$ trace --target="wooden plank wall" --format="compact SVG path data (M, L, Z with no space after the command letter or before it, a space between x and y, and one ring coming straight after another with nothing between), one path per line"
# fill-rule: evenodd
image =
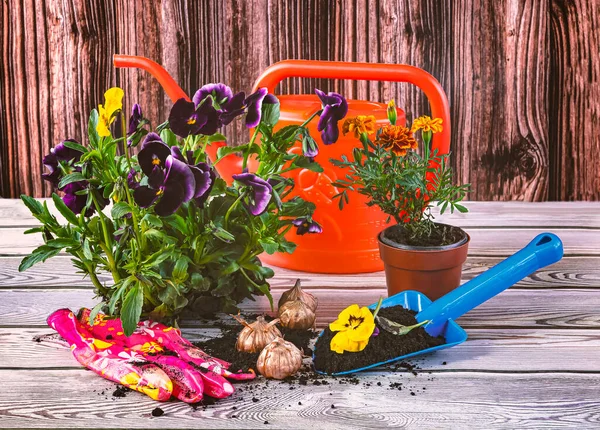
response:
M92 0L3 0L0 5L0 197L15 197L21 193L47 196L51 189L41 183L41 156L64 137L82 138L88 112L101 100L104 89L116 84L126 88L126 107L137 101L155 122L166 117L171 104L154 80L142 71L115 71L111 64L112 53L141 54L162 63L185 89L191 92L206 82L223 81L238 89L249 90L258 74L271 63L288 58L340 60L412 64L426 69L439 79L449 96L452 110L454 164L458 181L473 183L470 200L600 200L600 3L596 0L279 0L168 0L144 2ZM428 104L418 89L402 83L292 81L280 86L280 92L310 92L314 86L342 92L346 97L385 101L394 97L410 118L428 111ZM230 126L229 135L238 135L241 130Z

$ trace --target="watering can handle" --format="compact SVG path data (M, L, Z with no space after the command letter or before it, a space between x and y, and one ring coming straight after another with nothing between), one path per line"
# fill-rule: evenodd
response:
M551 233L542 233L534 238L528 245L500 263L437 300L416 315L417 321L431 320L427 327L427 331L431 334L439 334L443 332L444 325L448 319L455 319L495 296L537 270L561 260L563 253L563 244L557 236Z
M442 119L443 128L442 132L436 135L433 140L437 149L443 154L449 152L451 135L449 103L446 95L440 83L430 74L419 68L407 65L367 63L299 60L285 60L276 63L267 68L255 83L253 91L264 86L272 93L279 82L286 78L293 77L383 81L406 82L416 85L424 92L430 102L432 117Z

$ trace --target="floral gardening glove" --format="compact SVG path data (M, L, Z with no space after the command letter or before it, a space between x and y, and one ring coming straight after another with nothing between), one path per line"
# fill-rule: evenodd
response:
M99 354L110 356L117 363L116 367L122 364L126 367L140 363L145 363L162 372L171 383L171 393L183 402L192 403L200 401L204 394L218 398L223 398L233 394L234 388L224 377L240 380L254 379L255 374L231 373L225 369L230 364L212 357L195 347L188 341L181 337L179 330L151 321L141 322L135 332L129 338L124 335L120 320L116 319L107 319L102 315L96 316L93 327L89 325L90 310L82 309L79 320L68 310L56 311L49 319L49 324L72 344L72 335L63 336L64 326L68 330L74 327L79 334L83 329L83 337L92 338L91 347ZM113 381L123 383L120 379L99 371L81 361L75 349L74 354L80 363ZM157 400L166 400L170 395L163 394L164 398L150 395L146 388L124 383L128 387L145 393ZM63 320L67 320L68 324L56 324L56 315L60 315Z

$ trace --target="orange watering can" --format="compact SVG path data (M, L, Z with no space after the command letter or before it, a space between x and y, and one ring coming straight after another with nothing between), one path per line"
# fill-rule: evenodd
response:
M297 270L326 273L363 273L383 270L383 264L379 256L377 236L386 225L387 216L378 207L367 207L365 197L355 192L349 192L349 202L341 212L332 197L339 192L332 184L336 179L345 177L346 171L329 163L331 158L340 159L342 155L352 158L352 150L361 143L351 135L344 136L340 134L339 140L333 145L319 145L319 154L314 158L325 168L322 173L298 169L290 173L296 184L293 194L315 203L317 208L313 218L323 226L322 234L298 236L292 230L287 238L298 245L293 254L260 255L262 262L277 266ZM432 148L438 150L439 154L447 154L450 146L450 120L448 100L440 84L433 76L421 69L406 65L297 60L285 60L271 66L255 81L254 90L264 86L272 93L279 82L285 78L294 77L409 82L419 87L426 95L430 101L432 117L443 119L443 131L432 138ZM318 97L313 95L279 95L281 118L276 128L302 124L308 117L322 108ZM150 60L142 57L114 55L115 67L134 67L146 70L155 76L173 101L183 98L190 99L161 66ZM386 104L348 99L348 118L360 115L375 115L378 127L388 123ZM231 154L215 166L218 172L226 181L231 182L231 175L242 172L242 159ZM311 135L320 141L316 120L307 125ZM207 148L208 155L214 162L218 148L226 143L220 143ZM405 125L406 119L403 111L397 108L397 124ZM300 144L291 150L301 152Z

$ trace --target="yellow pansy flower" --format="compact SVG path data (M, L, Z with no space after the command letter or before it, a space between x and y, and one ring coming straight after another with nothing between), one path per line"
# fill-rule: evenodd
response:
M117 113L122 110L122 101L124 94L123 90L118 87L109 88L104 94L105 102L104 106L99 104L98 111L98 123L96 129L99 136L106 137L111 135L109 128L114 121Z
M366 307L359 308L358 304L353 304L344 310L338 315L338 319L329 325L330 330L337 333L332 339L330 343L330 349L336 353L353 352L358 352L363 350L367 345L375 329L375 321L372 311Z
M416 132L417 130L421 130L425 132L440 133L443 129L442 122L444 121L440 118L431 119L431 117L424 115L426 116L421 116L414 120L412 124L411 132Z

